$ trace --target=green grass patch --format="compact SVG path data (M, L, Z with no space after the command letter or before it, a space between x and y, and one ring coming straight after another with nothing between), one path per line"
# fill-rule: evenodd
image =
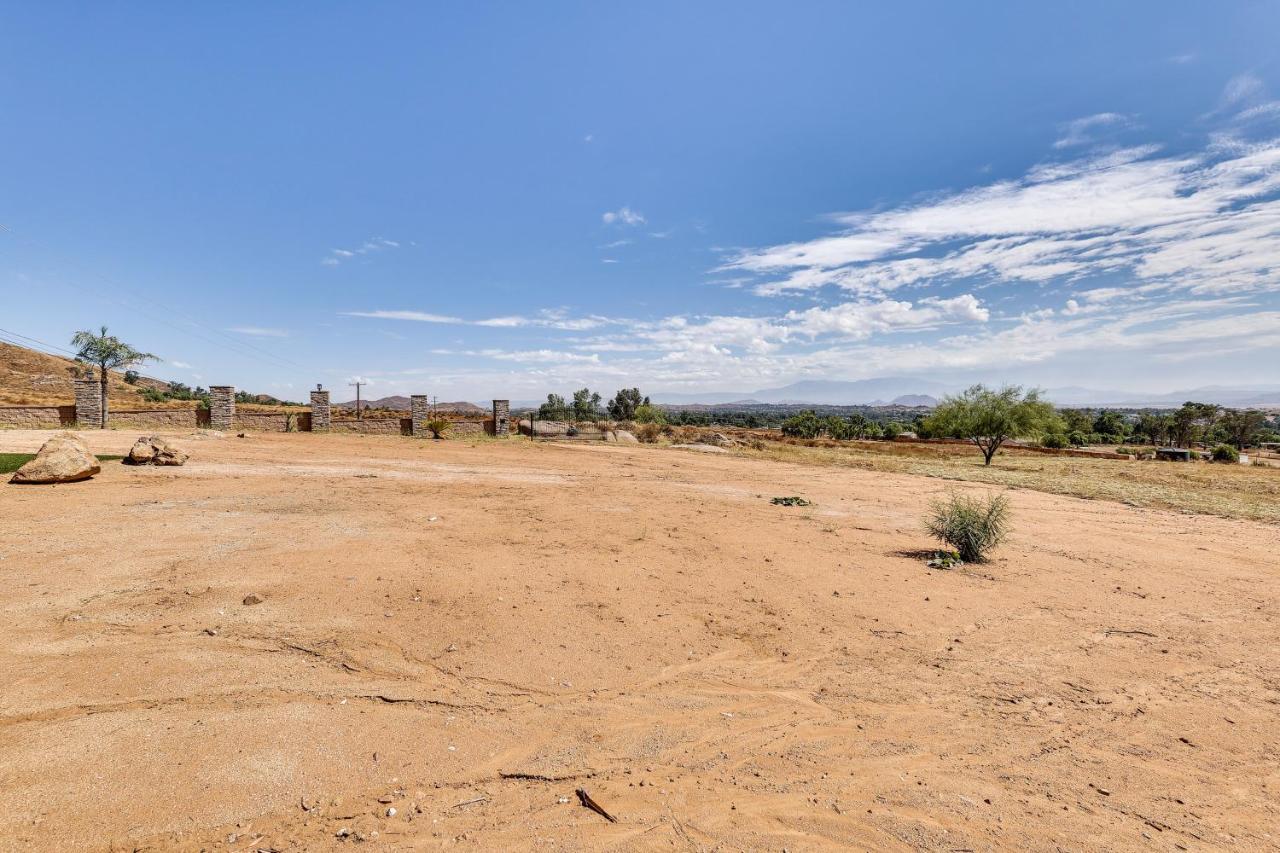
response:
M11 473L15 471L24 464L34 458L36 454L22 453L0 453L0 474ZM98 455L97 457L100 462L123 460L124 456L119 455Z

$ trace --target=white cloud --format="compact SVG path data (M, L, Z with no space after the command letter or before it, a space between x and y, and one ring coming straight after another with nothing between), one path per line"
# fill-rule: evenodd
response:
M193 366L190 364L182 361L174 360L169 360L167 363L173 367L180 369L193 369Z
M354 249L336 248L331 249L329 254L321 260L321 264L327 266L335 266L359 256L401 247L400 242L382 238L370 238Z
M1121 129L1131 125L1130 118L1114 112L1105 112L1073 120L1062 126L1063 136L1054 143L1053 147L1058 149L1089 144L1095 142L1095 135L1101 131Z
M239 326L226 329L228 331L249 336L264 337L274 337L281 338L289 336L289 332L285 329L250 326Z
M602 221L606 224L619 224L629 226L641 225L646 223L645 217L640 213L631 209L629 206L624 206L615 211L608 211L602 214Z
M425 312L404 310L376 310L367 311L340 312L340 316L348 316L381 319L403 320L428 323L449 324L459 324L466 322L459 318Z
M1280 284L1280 140L1240 145L1229 152L1162 156L1152 147L1125 149L1094 157L1035 167L1022 180L997 182L889 211L836 217L846 229L840 234L735 253L720 269L756 275L756 293L771 295L833 287L870 297L902 287L972 279L991 283L1073 281L1110 275L1130 278L1133 287L1155 286L1204 292L1276 290Z

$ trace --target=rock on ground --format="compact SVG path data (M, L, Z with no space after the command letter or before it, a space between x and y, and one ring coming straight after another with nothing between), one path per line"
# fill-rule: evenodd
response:
M616 430L614 433L616 441L620 443L638 444L639 442L637 438L632 432L624 430Z
M166 466L182 466L188 458L188 454L171 444L163 438L156 436L143 436L137 440L124 460L127 464L141 465L148 464Z
M100 473L100 463L80 438L70 433L60 433L49 440L42 446L35 457L19 468L11 479L12 483L39 484L50 484L72 482L86 479Z

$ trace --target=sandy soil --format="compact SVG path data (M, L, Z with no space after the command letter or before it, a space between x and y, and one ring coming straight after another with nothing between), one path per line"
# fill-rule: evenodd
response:
M363 845L389 849L985 850L1280 849L1280 527L1013 491L1016 533L992 563L945 573L923 567L920 509L948 484L935 479L641 447L411 441L393 437L279 434L184 442L193 459L184 469L139 469L108 462L95 480L59 487L0 486L0 757L0 849L327 850ZM34 450L48 433L0 432L0 450ZM133 434L88 434L96 451L123 453ZM618 818L613 824L577 804L579 786ZM770 506L769 497L797 494L818 502L808 509Z

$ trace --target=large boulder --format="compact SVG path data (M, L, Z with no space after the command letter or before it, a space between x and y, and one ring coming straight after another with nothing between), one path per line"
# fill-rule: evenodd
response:
M143 436L137 440L124 460L126 464L143 465L182 466L188 458L188 454L171 444L163 438L156 436Z
M100 472L100 463L80 438L70 433L60 433L47 441L40 449L35 457L20 467L11 479L12 483L35 484L51 484L73 482L90 478Z
M632 432L624 430L616 430L614 432L615 440L619 443L638 444L639 442L637 438Z
M534 420L533 425L533 434L538 437L555 437L569 435L571 426L568 422L542 420ZM530 431L530 422L527 418L520 421L519 428L521 434L528 435Z

